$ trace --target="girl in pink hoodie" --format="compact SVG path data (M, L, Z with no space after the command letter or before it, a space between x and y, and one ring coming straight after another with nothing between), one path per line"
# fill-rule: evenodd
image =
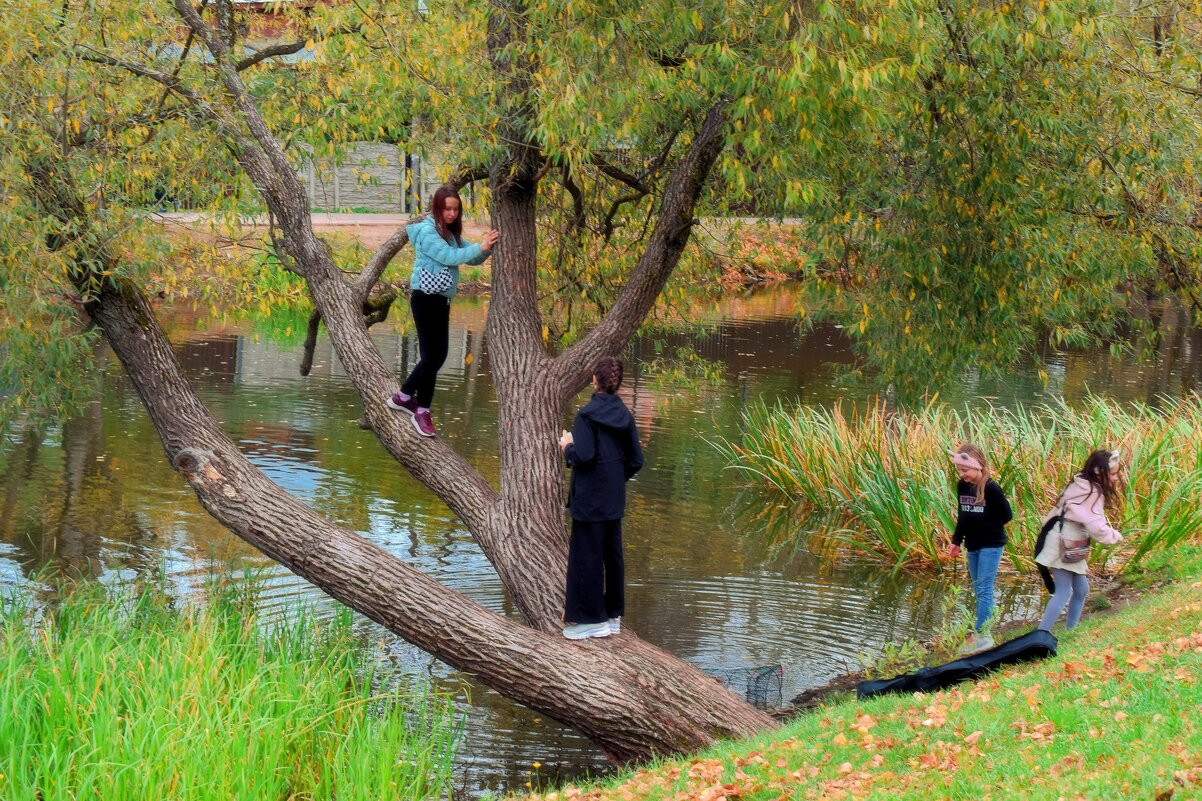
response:
M1078 556L1071 550L1066 553L1064 544L1097 542L1103 544L1113 544L1122 541L1122 535L1107 523L1106 510L1115 511L1122 485L1118 451L1097 450L1089 455L1082 470L1064 490L1054 509L1044 520L1045 524L1058 515L1063 515L1062 522L1052 527L1041 550L1036 556L1036 562L1050 569L1054 579L1055 591L1047 606L1039 627L1049 632L1067 603L1066 629L1073 629L1079 622L1089 588L1087 576L1088 548L1084 548L1084 555Z

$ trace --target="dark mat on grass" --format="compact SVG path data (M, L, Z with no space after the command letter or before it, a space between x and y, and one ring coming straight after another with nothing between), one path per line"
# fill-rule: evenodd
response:
M885 693L900 693L936 691L959 683L977 678L1003 666L1046 658L1056 654L1057 640L1050 632L1038 629L1031 632L983 651L963 657L951 662L889 679L862 681L857 686L858 698L866 698Z

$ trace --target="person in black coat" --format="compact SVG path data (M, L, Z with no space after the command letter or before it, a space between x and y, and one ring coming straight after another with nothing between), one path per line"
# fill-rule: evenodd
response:
M623 363L609 356L598 363L593 374L594 393L590 401L577 412L571 433L564 432L559 443L567 465L572 468L568 504L572 520L566 584L564 636L570 639L604 637L620 632L620 619L624 611L624 565L620 524L625 510L625 483L643 467L643 456L634 419L617 393L623 377Z

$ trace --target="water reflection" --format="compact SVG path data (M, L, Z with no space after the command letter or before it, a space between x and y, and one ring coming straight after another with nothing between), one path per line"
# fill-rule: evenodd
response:
M627 624L642 636L713 673L781 663L785 698L840 674L887 642L928 635L939 623L939 599L956 575L934 582L889 575L873 565L776 552L750 516L740 512L740 484L706 440L738 431L742 412L751 404L799 398L810 405L865 397L867 390L839 378L854 359L849 343L836 326L800 327L793 314L799 300L789 289L778 289L715 302L695 330L643 337L632 345L626 398L643 432L649 463L632 485L626 529L630 585ZM180 595L199 594L210 570L258 571L267 587L262 601L269 615L311 604L322 615L334 608L322 593L258 554L208 518L183 480L163 460L156 435L125 377L111 360L97 397L81 417L42 436L28 435L6 450L0 470L0 584L15 584L49 566L106 582L161 568ZM319 343L310 377L299 377L302 324L290 335L260 324L210 324L183 309L166 320L185 370L238 445L265 473L334 521L355 531L496 612L514 614L490 565L444 505L385 455L370 433L356 427L360 406L326 340ZM580 737L477 686L366 620L356 622L364 647L468 703L461 783L465 792L521 790L538 761L542 778L571 778L606 769L601 755ZM1073 402L1092 390L1124 400L1145 400L1195 389L1202 374L1200 333L1165 311L1158 363L1141 365L1103 353L1044 353L1050 380L1045 388L1032 367L993 383L971 375L943 396L955 402L987 395L1003 405L1061 396ZM440 432L490 480L497 481L497 414L484 333L486 306L463 299L453 306L451 350L434 405ZM658 355L686 346L719 368L718 383L666 390L648 368ZM404 329L377 327L372 335L399 376L417 360L416 341ZM1003 581L998 594L1003 619L1029 615L1040 601L1035 588L1021 581Z

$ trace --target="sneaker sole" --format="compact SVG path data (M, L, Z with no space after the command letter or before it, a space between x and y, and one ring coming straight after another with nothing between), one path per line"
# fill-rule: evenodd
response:
M563 634L566 639L573 640L581 640L593 638L605 638L611 635L607 629L605 632L592 634L575 635Z
M975 646L970 649L961 649L959 656L968 656L977 654L995 647L996 643L987 644Z
M421 436L428 437L432 437L436 436L436 431L428 433L422 430L417 420L415 414L411 418L414 427L418 432Z
M391 397L386 399L386 405L392 410L404 412L412 416L414 414L413 410L406 406L395 404Z

